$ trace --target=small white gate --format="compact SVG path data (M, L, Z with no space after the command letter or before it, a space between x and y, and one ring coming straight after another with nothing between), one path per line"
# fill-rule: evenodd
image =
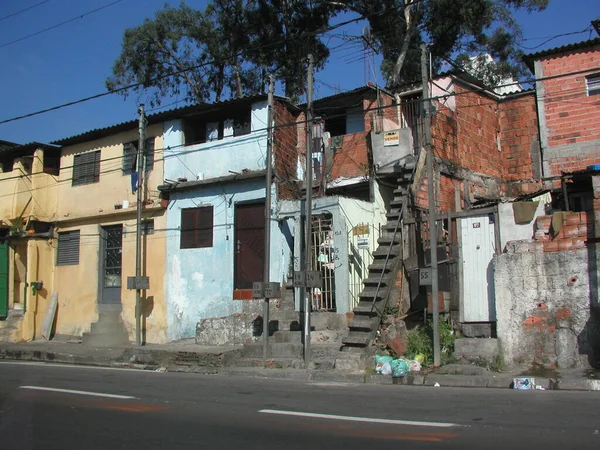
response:
M460 243L462 268L461 273L461 322L492 322L496 320L492 261L496 245L494 224L491 216L487 215L460 219Z

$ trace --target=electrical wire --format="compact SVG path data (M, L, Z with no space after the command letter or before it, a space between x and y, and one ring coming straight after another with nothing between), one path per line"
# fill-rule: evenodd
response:
M20 38L1 44L0 43L0 48L4 48L11 45L41 34L46 32L57 28L72 22L76 20L82 19L84 17L100 11L123 1L124 0L116 0L111 3L79 15L71 18L59 23L39 31L30 34Z
M44 0L34 5L33 5L20 10L14 13L9 14L0 18L0 22L8 19L35 8L49 2L51 0Z

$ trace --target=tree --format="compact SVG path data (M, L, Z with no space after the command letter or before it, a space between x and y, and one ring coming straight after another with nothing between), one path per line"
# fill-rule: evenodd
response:
M459 64L476 68L483 78L490 83L524 73L518 45L522 32L513 17L513 11L523 9L531 12L544 10L550 0L211 0L204 11L193 10L182 3L178 8L167 7L157 12L153 20L146 19L142 25L125 31L121 54L113 66L113 75L106 80L107 89L113 90L138 83L134 91L151 91L151 104L159 104L163 97L183 94L190 101L220 100L224 96L240 96L264 91L266 74L270 72L284 85L286 97L297 99L305 90L306 56L313 53L316 71L323 68L329 55L329 50L319 37L336 15L352 12L368 22L371 30L370 45L383 56L381 69L390 86L420 80L420 44L427 41L432 56L434 70L440 69L444 61L454 60ZM496 60L489 64L483 54L490 54ZM479 57L474 67L470 58L474 55Z
M324 1L314 2L303 0L248 0L247 5L250 41L249 59L256 65L264 68L273 74L275 78L284 84L285 95L290 98L296 98L305 91L306 67L307 55L312 53L315 64L315 71L323 68L329 55L329 50L319 37L320 31L326 28L333 11L333 7Z
M366 18L371 28L372 46L383 55L382 71L389 85L418 80L420 76L419 59L419 47L422 41L428 42L435 67L439 68L444 60L455 59L459 62L469 61L468 56L489 54L497 61L491 70L484 71L493 79L495 75L500 78L521 74L523 69L517 44L522 37L520 29L512 14L515 10L542 11L547 7L549 0L340 0L333 2L339 12L354 12Z
M121 53L113 67L113 75L106 80L107 89L112 90L139 83L132 91L149 93L151 106L159 104L164 97L182 95L186 100L200 102L211 100L219 101L225 93L241 96L248 92L253 93L259 89L253 72L244 65L242 48L247 44L247 38L243 38L245 31L245 14L242 0L216 0L203 12L192 9L182 3L177 9L167 6L157 12L154 20L146 19L141 26L125 30ZM119 91L126 96L128 91Z

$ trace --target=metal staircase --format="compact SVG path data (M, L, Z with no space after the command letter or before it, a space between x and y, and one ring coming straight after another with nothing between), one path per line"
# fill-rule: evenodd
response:
M364 288L360 294L358 304L354 309L354 318L348 325L348 334L342 340L343 346L341 351L352 352L362 352L370 348L380 326L389 297L391 289L395 282L402 257L402 220L408 198L408 189L413 179L416 163L415 158L411 158L401 167L397 181L399 187L394 190L394 198L390 203L390 209L387 215L388 220L378 241L379 246L373 253L373 261L369 268L368 276L363 281Z

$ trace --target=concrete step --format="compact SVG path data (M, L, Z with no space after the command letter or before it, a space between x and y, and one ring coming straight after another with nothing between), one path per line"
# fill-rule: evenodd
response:
M272 342L269 346L269 352L268 356L272 358L302 358L303 354L303 348L302 344L281 342ZM245 344L242 351L242 356L248 358L262 358L263 352L263 346L262 342L252 344Z
M336 342L340 342L347 332L346 330L320 330L318 331L311 331L311 344L315 345L321 343ZM303 333L300 331L276 331L272 337L274 342L278 342L295 343L300 344L302 341L302 337Z
M381 321L377 316L373 317L371 316L355 315L354 319L350 322L348 326L350 330L365 331L370 331L378 329Z
M94 347L110 347L121 346L129 343L129 339L127 331L121 332L114 331L110 333L96 332L87 332L83 333L82 338L82 344L87 346Z
M386 299L389 292L389 286L383 286L378 289L373 286L368 286L363 289L359 295L359 304L364 300L368 300L372 302L374 298L378 301Z
M393 285L395 281L395 279L392 273L385 273L382 278L381 273L371 275L370 273L369 276L363 280L363 285L364 283L365 288L375 288L379 285L382 287L387 287Z
M340 314L332 312L311 312L311 329L318 330L347 330L347 323L345 314Z
M370 301L366 299L359 302L357 306L353 310L356 319L356 315L365 316L377 316L377 308L381 309L383 306L383 301L375 302L375 308L373 305L372 298Z
M396 235L391 234L387 234L379 238L378 239L377 241L380 246L400 245L402 242L400 233L396 233Z
M299 317L299 312L292 310L283 310L275 308L270 308L269 321L289 321L298 320L300 316Z
M364 352L358 353L353 353L345 351L341 351L336 357L335 362L335 370L344 371L364 371L367 366L368 359Z
M375 331L371 332L359 331L351 330L346 337L343 338L342 341L344 345L363 347L366 347L371 345L375 332Z
M372 274L376 273L380 273L383 271L387 273L391 272L392 268L392 264L388 262L387 264L385 260L374 260L373 263L368 266L369 273L369 277Z
M385 245L383 246L379 246L373 253L373 257L376 259L384 259L389 253L390 259L394 258L400 255L401 251L401 245L395 245L391 246L391 251L389 246Z

